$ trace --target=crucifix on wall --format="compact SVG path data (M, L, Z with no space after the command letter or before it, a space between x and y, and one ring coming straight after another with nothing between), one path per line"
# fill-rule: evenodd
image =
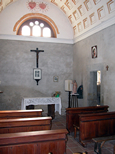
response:
M34 78L36 81L38 86L39 79L40 81L42 77L42 72L40 68L38 68L38 64L39 56L39 52L44 52L44 50L38 50L38 48L35 49L37 50L29 50L32 52L36 52L36 68L34 68Z

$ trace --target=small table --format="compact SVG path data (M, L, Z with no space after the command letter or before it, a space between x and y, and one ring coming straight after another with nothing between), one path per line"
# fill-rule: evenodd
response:
M72 107L78 107L78 98L76 97L80 94L71 94L71 100L70 98L71 106Z
M58 111L61 116L61 107L62 109L61 102L61 98L59 97L36 97L34 98L23 98L21 104L21 110L26 110L26 106L31 105L46 105L51 104L49 105L54 104L55 104L55 112Z

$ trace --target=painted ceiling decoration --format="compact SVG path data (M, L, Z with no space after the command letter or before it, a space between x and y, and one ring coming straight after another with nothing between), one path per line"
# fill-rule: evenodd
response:
M48 1L42 0L27 0L27 8L33 13L35 12L40 13L44 13L48 11L49 11L49 6L48 8L49 2L61 9L66 15L68 18L73 28L74 34L75 38L76 37L83 33L92 28L109 19L110 18L115 17L115 0L46 0ZM1 11L9 4L16 1L17 0L0 0L0 11Z
M31 0L32 1L27 1L27 8L33 12L38 13L39 11L44 12L48 11L49 7L48 9L48 3L41 1L42 2L38 2Z

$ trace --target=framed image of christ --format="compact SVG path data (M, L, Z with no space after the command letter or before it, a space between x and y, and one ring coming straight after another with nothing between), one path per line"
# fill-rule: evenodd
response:
M42 70L38 68L34 68L34 79L41 79L42 75Z
M92 58L97 58L97 46L92 46L91 48L91 52Z

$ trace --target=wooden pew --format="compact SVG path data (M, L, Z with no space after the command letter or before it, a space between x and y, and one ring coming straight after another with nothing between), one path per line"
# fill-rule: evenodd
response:
M115 112L105 112L107 113L103 113L87 114L80 114L79 117L79 130L80 128L79 135L79 139L82 144L84 140L88 140L93 138L102 137L110 136L115 135L115 130L114 132L115 126Z
M7 119L18 118L22 118L37 117L41 117L42 115L43 110L41 109L37 109L39 110L10 110L0 111L0 119Z
M10 119L6 119L0 120L0 134L8 133L23 132L33 131L44 130L49 130L51 129L51 125L52 119L51 117L36 117L34 118L24 118Z
M70 133L74 131L74 126L73 125L79 126L79 118L78 114L91 113L106 112L108 111L109 106L105 105L106 106L94 106L84 107L70 108L66 108L66 128L69 132Z
M0 154L50 154L48 153L55 154L65 154L66 152L66 147L67 135L68 131L65 129L60 129L58 130L54 130L40 131L26 132L14 133L4 134L0 134Z

